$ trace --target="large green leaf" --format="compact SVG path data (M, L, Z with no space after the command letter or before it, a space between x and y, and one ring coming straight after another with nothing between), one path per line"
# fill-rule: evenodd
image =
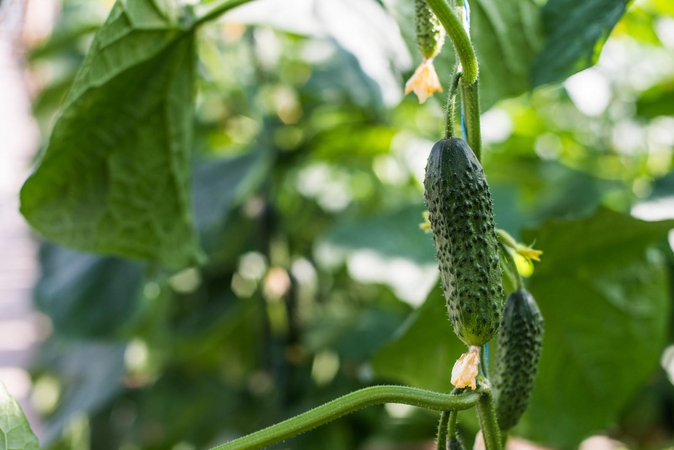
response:
M46 153L21 191L21 211L32 226L48 239L74 249L151 260L170 267L179 267L195 263L200 255L194 230L189 191L189 163L192 121L192 101L194 61L194 29L180 23L173 8L160 8L152 0L120 1L116 3L103 27L98 31L83 65L64 103L63 110L54 127Z
M0 381L0 450L39 450L39 444L28 423L19 404L8 392L4 384Z
M529 90L529 69L542 45L542 34L540 30L540 9L533 0L471 0L471 35L477 54L480 70L480 93L482 110L487 110L501 99L519 95ZM399 0L383 0L384 5L399 23L406 41L412 53L420 60L419 52L416 47L414 25L414 2ZM436 60L435 65L444 86L448 85L454 63L454 53L451 43L447 38L444 48Z
M575 448L582 439L611 425L621 410L654 370L662 349L666 326L668 303L665 274L660 254L647 248L674 226L674 221L646 222L603 208L589 218L567 222L548 222L540 228L525 233L524 238L526 242L536 241L536 247L544 251L542 261L537 267L528 287L538 301L546 323L545 341L536 385L528 412L516 432L556 448Z
M543 24L546 35L545 46L532 66L531 77L533 86L562 81L571 75L595 64L606 40L613 28L623 15L626 9L626 0L549 0L543 8Z
M519 95L529 90L529 69L542 45L542 36L540 22L540 7L532 0L475 0L470 2L471 10L471 33L480 65L480 90L482 111L486 110L499 100Z

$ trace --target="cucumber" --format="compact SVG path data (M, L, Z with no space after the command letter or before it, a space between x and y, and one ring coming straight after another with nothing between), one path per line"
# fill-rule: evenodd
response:
M429 156L424 183L426 201L438 259L442 285L450 320L458 337L469 346L482 346L497 333L500 321L503 300L497 238L495 232L491 195L482 167L470 147L461 139L450 137L436 142Z
M458 439L454 438L452 438L449 442L449 450L465 450L464 446L463 445Z
M416 26L416 41L420 52L425 59L433 59L440 51L444 42L445 34L444 29L435 15L430 9L425 0L415 0Z
M492 385L499 428L505 433L517 424L526 409L533 389L542 347L544 322L539 309L532 295L524 289L511 293L506 300L498 338L498 344L495 369L492 381Z

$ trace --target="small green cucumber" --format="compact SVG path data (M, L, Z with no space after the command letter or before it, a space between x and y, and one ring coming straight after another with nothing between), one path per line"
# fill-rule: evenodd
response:
M470 147L461 139L451 137L438 141L432 149L427 163L425 179L425 196L439 264L442 286L454 331L463 342L470 346L482 346L492 338L498 330L503 302L503 292L501 282L501 268L499 263L497 238L495 232L492 202L487 182L482 167Z
M505 432L517 424L527 407L533 388L542 346L544 322L539 309L532 295L523 289L511 293L506 300L498 338L498 344L495 369L492 381L498 423L501 430Z
M449 450L465 450L465 448L460 440L459 441L456 437L452 437L449 442L448 446Z
M434 58L440 51L444 42L445 37L445 33L444 29L439 21L427 4L425 0L415 0L416 26L416 41L420 52L424 58L429 59Z

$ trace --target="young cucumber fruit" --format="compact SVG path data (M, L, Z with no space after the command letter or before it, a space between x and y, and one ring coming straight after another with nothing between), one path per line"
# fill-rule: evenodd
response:
M509 295L506 300L498 338L495 372L492 378L492 385L495 399L497 418L501 430L505 432L516 425L526 409L533 389L538 363L542 349L543 329L543 319L533 296L525 290L517 290Z
M497 238L495 232L491 197L482 167L471 149L463 140L452 137L438 141L431 150L426 169L425 184L425 196L439 264L442 286L447 304L449 316L456 334L468 345L482 346L497 333L501 316L503 293L501 283L501 270L499 262Z
M418 49L424 58L429 59L434 58L440 51L444 43L445 33L444 29L438 19L430 9L425 0L415 0L416 28L416 38Z

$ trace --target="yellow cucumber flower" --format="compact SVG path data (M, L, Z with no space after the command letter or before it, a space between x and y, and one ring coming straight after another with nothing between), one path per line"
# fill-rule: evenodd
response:
M419 99L419 103L424 103L426 99L436 92L442 92L442 88L437 74L434 67L432 58L425 58L405 85L405 93L406 95L413 91Z

